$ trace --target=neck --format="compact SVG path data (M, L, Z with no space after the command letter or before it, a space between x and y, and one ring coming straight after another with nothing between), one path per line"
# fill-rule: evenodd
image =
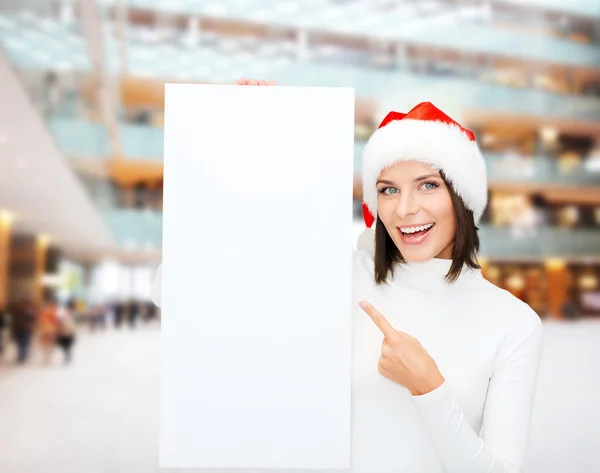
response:
M445 279L452 265L452 259L442 258L433 258L429 260L421 262L414 262L400 263L395 266L393 276L390 281L430 291L435 291L463 289L472 285L474 281L481 278L481 271L470 268L465 265L457 279L453 282L447 282Z

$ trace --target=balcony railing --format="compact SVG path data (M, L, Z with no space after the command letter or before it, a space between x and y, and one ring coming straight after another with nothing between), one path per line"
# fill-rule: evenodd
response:
M116 209L103 212L104 217L116 240L121 249L133 251L152 251L161 250L162 246L162 213L148 210L124 209Z
M531 232L520 235L510 228L501 228L484 225L479 230L481 245L480 256L487 259L538 259L561 258L581 258L594 257L600 253L600 229L564 229L552 227L543 227ZM122 248L134 250L160 250L162 243L162 213L148 210L118 209L104 213L107 222Z
M566 171L561 170L557 159L544 156L514 158L498 154L484 153L488 166L488 176L491 181L508 181L563 184L576 186L587 185L600 185L600 169L589 167L585 162ZM91 159L104 159L108 156L107 131L104 125L94 122L83 120L54 117L48 123L60 149L69 157ZM162 161L164 142L164 129L143 125L121 124L120 131L125 157L156 161ZM364 142L355 142L354 165L356 172L360 172Z
M101 123L74 118L53 117L48 120L48 125L58 146L65 155L72 157L91 159L106 159L109 155L109 139L107 127ZM154 135L157 133L149 133Z
M491 259L524 259L528 258L537 259L562 258L596 258L600 251L600 229L566 229L550 227L542 227L530 232L518 231L507 228L499 228L483 225L479 232L481 243L481 256Z
M496 111L513 115L528 115L581 120L600 121L600 98L549 92L527 88L517 88L485 82L486 71L477 72L470 78L463 78L450 75L432 75L416 74L403 69L393 70L377 70L351 65L303 62L287 58L267 58L244 54L227 54L212 50L200 49L192 53L173 47L147 47L137 46L129 49L130 59L130 74L177 79L227 83L238 77L264 77L287 85L337 87L344 86L356 88L357 96L376 99L381 103L399 103L411 108L420 100L429 100L445 108L453 108Z

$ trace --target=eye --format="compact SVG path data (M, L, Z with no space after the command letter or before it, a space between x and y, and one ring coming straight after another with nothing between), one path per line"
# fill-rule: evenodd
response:
M379 189L379 193L389 195L394 194L399 192L400 191L396 188L392 187L387 187Z
M425 182L422 184L422 188L425 190L432 190L440 186L439 185L439 184L433 181L427 181L429 182Z

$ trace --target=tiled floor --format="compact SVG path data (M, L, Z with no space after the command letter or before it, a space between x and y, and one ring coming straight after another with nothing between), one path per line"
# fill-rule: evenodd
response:
M158 427L158 402L159 331L157 327L144 327L134 331L126 330L92 334L82 333L75 349L75 363L68 367L62 366L57 358L51 367L42 367L37 363L19 369L0 362L0 473L157 473ZM600 321L570 324L547 323L546 328L546 348L539 384L527 473L591 473L600 469L600 337Z

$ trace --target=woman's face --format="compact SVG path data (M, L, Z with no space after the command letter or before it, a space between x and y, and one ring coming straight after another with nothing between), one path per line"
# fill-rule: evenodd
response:
M439 172L425 163L406 161L392 165L381 173L377 182L378 196L378 214L391 238L407 262L420 262L435 258L451 259L456 231L456 223L450 193Z

